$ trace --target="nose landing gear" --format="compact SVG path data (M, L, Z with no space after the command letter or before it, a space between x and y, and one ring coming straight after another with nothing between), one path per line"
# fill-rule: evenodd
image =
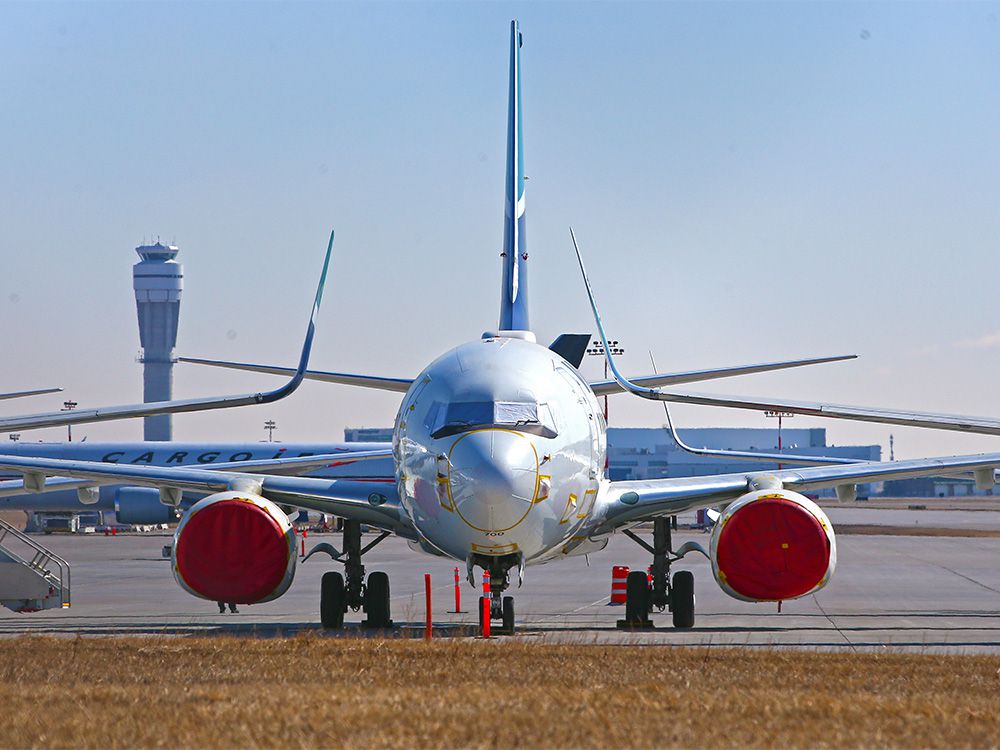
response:
M385 572L372 572L365 583L365 568L361 561L362 555L389 536L389 532L384 532L366 546L361 547L361 525L359 521L345 520L343 526L344 551L339 553L327 544L323 549L335 560L344 562L346 575L336 572L324 573L321 583L320 617L323 628L338 629L343 627L345 614L349 608L356 611L362 608L368 617L361 623L365 627L375 629L390 628L393 623L391 617L389 580Z
M489 605L491 621L499 620L501 624L499 628L491 628L491 632L504 635L513 635L515 619L514 600L512 596L502 596L492 596ZM485 597L479 597L479 622L480 632L483 628L483 617Z
M682 547L681 554L675 553L672 547L671 527L676 524L676 517L662 517L654 519L653 542L652 546L631 531L625 529L624 533L654 556L649 577L644 571L631 571L626 582L626 597L625 618L616 622L619 629L650 629L654 627L649 616L655 607L659 612L669 608L675 628L686 629L694 626L695 612L694 577L690 571L678 571L670 578L670 565L682 557L689 548L705 553L700 547L689 542Z
M485 607L486 597L479 597L479 624L481 632L484 624L484 610L488 608L491 621L500 620L500 627L490 629L494 634L513 635L515 627L515 610L513 597L502 595L510 584L509 571L515 567L521 568L522 560L520 555L506 555L499 557L475 556L470 559L470 577L472 564L478 565L490 573L490 601Z

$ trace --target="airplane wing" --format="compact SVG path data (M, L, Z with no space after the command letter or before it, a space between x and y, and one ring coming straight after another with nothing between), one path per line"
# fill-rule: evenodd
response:
M782 399L763 399L748 397L733 397L662 390L645 386L628 379L619 371L611 351L593 291L574 232L570 227L570 233L580 269L607 363L615 381L621 389L642 398L663 402L667 401L762 411L781 411L805 415L948 430L973 433L1000 435L1000 419L913 411L894 410Z
M855 359L858 355L841 355L825 357L772 362L702 370L683 371L674 373L656 374L631 378L631 382L647 387L681 384L792 368L810 365ZM590 385L595 394L599 396L626 391L614 378L591 382Z
M87 487L96 486L101 483L90 480L75 479L56 477L46 481L43 492L48 492L60 490L78 489ZM5 480L0 482L0 498L20 496L29 492L23 480Z
M197 468L218 472L252 472L273 475L297 475L332 466L352 463L358 461L392 457L392 448L387 448L369 451L340 451L336 453L275 459L252 460L201 465ZM119 480L55 476L43 473L45 477L44 485L39 489L35 486L28 489L24 480L12 480L0 481L0 497L16 496L28 493L73 489L108 484L119 484ZM118 464L109 463L85 462L99 465L118 466Z
M412 379L365 375L312 370L305 370L304 379L332 383L343 384L404 393L408 390L413 381ZM196 358L180 357L177 361L245 371L290 376L295 372L294 368Z
M285 398L296 390L304 378L308 363L315 331L315 323L320 307L333 247L334 233L331 232L322 271L313 304L298 367L290 371L291 379L282 386L272 391L217 397L188 399L72 411L61 411L22 416L0 418L0 433L72 424L88 423L162 414L209 410L268 403Z
M766 479L799 493L838 486L914 477L952 475L974 472L978 478L984 473L986 482L995 481L996 469L1000 467L1000 453L993 453L887 462L866 462L848 465L810 467L769 472L741 473L665 479L612 482L608 486L604 515L594 533L603 533L658 516L676 514L684 511L727 504L751 490L753 483Z
M16 392L0 393L0 400L5 400L38 395L60 392L64 389L61 388L48 388L44 389L39 389Z
M261 473L228 470L220 471L203 468L138 466L81 461L0 455L0 469L24 473L29 485L44 486L44 478L50 476L89 480L97 482L155 487L164 492L180 492L186 490L208 493L237 489L245 490L248 484L255 487L255 492L276 503L357 520L391 531L406 538L415 538L415 533L402 511L394 483L374 483L364 481L306 477L272 476ZM369 458L384 457L384 452L375 450ZM273 459L277 462L299 459ZM315 460L321 457L303 457Z
M835 404L823 402L813 402L764 397L738 396L728 396L670 390L672 391L659 391L655 400L761 411L778 411L811 416L898 425L931 428L972 433L1000 435L1000 419L987 417L969 416Z

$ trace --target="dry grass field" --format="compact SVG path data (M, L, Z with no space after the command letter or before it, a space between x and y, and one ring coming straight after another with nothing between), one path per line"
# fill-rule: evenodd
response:
M521 641L434 641L327 638L311 636L287 639L209 638L186 639L144 638L15 639L0 641L0 699L4 720L0 745L7 747L362 747L619 748L628 747L994 747L1000 745L1000 657L697 649L634 646L544 645Z

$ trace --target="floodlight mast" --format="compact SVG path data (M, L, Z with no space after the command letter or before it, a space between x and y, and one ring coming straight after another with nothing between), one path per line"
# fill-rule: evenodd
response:
M793 413L781 411L768 410L764 412L765 418L775 418L778 420L777 441L777 449L779 454L783 453L782 442L782 423L784 418L790 418L794 416ZM777 467L779 471L783 467L780 462Z
M604 379L608 380L608 365L603 342L598 339L594 339L585 353L589 356L601 356L604 360ZM619 340L608 341L611 353L614 357L625 353L624 347L619 346ZM603 396L604 409L603 411L606 424L609 418L608 399L608 393Z
M64 402L62 411L71 411L78 406L78 402L72 400L68 400ZM72 425L67 423L67 434L68 442L72 442Z

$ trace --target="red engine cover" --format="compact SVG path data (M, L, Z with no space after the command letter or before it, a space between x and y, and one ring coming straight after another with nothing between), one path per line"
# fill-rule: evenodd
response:
M716 563L720 578L735 592L751 600L777 600L792 599L810 592L824 580L831 562L831 545L826 530L815 515L793 500L776 494L759 498L737 509L720 530L716 550Z
M264 508L239 498L221 499L202 508L193 508L174 544L175 570L189 589L201 596L216 601L250 604L264 600L283 584L289 567L291 553L284 529Z

